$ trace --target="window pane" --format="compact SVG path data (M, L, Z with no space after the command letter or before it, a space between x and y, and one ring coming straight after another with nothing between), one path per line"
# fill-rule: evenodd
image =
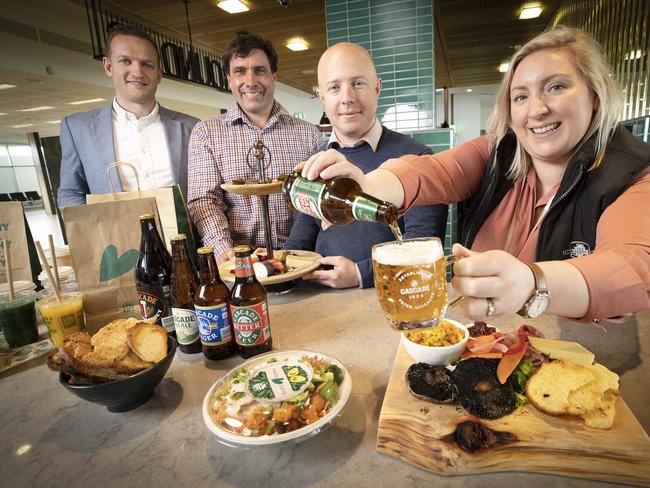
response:
M0 193L9 193L17 191L16 187L13 173L13 169L9 167L0 167Z
M39 186L35 168L33 167L14 167L14 171L18 185L18 190L23 192L28 191L39 191Z
M10 156L13 166L34 166L31 149L29 145L10 145L8 147Z
M11 166L11 162L10 161L9 156L6 145L0 145L0 167L5 166Z

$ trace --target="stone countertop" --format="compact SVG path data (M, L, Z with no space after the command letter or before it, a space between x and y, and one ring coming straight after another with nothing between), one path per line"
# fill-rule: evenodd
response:
M378 418L400 335L389 328L377 303L374 290L323 290L302 284L291 293L269 297L274 349L301 349L330 354L345 364L353 378L353 390L349 403L333 427L301 443L284 447L247 449L229 447L218 442L217 438L205 427L201 415L201 403L210 386L226 372L244 361L237 356L221 361L206 361L202 354L186 355L178 351L171 367L150 401L133 411L113 414L104 408L81 400L60 386L57 375L41 363L0 375L0 467L2 485L13 488L26 486L107 487L148 486L301 487L305 486L396 487L442 486L474 487L495 486L566 486L577 487L612 486L606 483L547 475L519 473L505 473L450 477L440 476L375 451ZM650 431L650 411L647 407L650 376L644 363L650 355L650 312L644 312L624 325L608 325L606 330L547 316L532 323L544 331L547 337L578 341L597 355L598 361L621 375L621 394L646 431ZM524 321L517 316L496 319L493 323L505 331L512 331ZM466 322L452 310L450 317Z

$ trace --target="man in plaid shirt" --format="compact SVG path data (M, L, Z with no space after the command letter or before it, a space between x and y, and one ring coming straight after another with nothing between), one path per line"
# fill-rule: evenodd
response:
M289 174L299 162L307 160L318 148L321 143L320 132L315 125L293 117L274 99L274 87L277 77L277 54L271 43L257 35L240 32L234 38L224 52L224 62L230 87L235 99L227 112L218 117L198 123L193 130L189 145L188 192L188 206L190 214L202 237L203 245L214 247L219 263L235 257L231 249L238 244L248 244L254 247L265 247L265 236L259 197L224 192L219 185L239 178L257 180L256 172L246 164L247 153L256 141L261 140L269 148L272 158L266 172L266 177L275 178L281 173ZM276 249L281 248L287 239L296 213L287 206L281 194L269 196L269 206L273 244ZM251 152L250 161L255 169L255 160Z

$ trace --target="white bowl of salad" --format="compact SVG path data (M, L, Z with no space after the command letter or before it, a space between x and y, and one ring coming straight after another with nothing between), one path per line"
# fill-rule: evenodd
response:
M329 355L306 351L293 350L289 351L273 351L253 358L228 372L213 385L204 397L202 413L206 426L226 444L246 446L267 446L301 441L319 433L333 424L348 402L352 387L351 377L342 363Z

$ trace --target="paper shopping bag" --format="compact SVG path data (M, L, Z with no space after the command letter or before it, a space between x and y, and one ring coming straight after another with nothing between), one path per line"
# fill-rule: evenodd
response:
M156 200L152 197L125 201L113 201L67 207L62 209L67 237L79 288L84 298L84 311L88 330L92 333L116 318L139 317L138 299L135 284L134 271L139 255L140 232L139 215L150 213L157 214Z
M0 202L0 283L5 283L7 279L6 274L4 249L2 247L2 240L6 239L10 245L12 260L13 281L35 281L41 269L32 236L24 214L21 202Z

